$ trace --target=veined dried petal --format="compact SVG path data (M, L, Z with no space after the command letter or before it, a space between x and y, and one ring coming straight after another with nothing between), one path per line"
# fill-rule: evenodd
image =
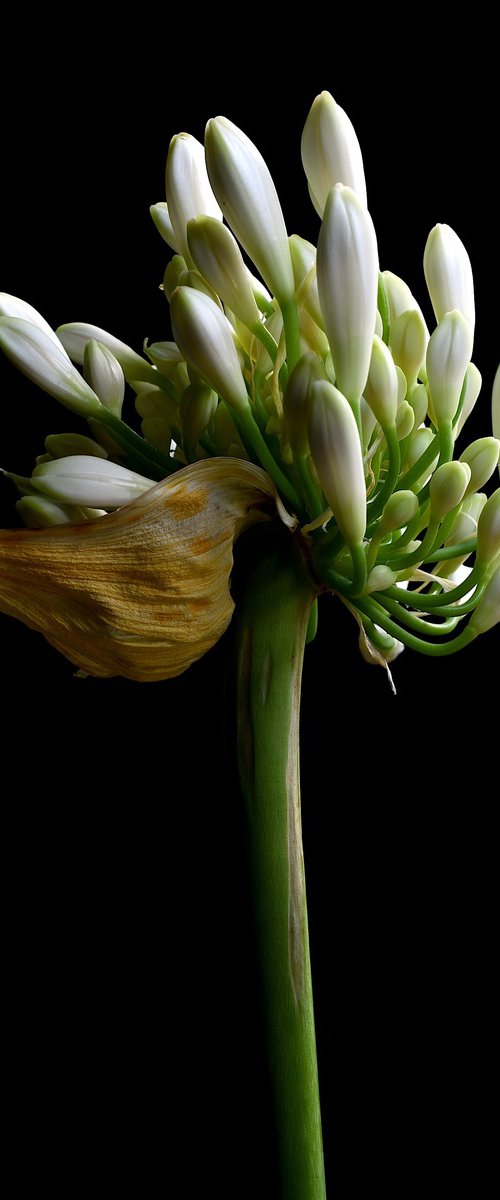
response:
M137 680L158 680L178 675L213 646L228 626L234 606L229 587L235 537L248 525L278 512L289 528L295 524L282 507L271 480L261 468L239 460L214 458L189 466L157 485L119 512L82 525L44 530L11 530L0 532L0 609L39 631L77 666L96 676L122 675Z
M322 217L330 189L338 183L351 187L365 207L367 203L365 176L360 145L351 120L329 92L324 91L315 98L305 123L301 143L302 162L309 185L310 195L317 212Z

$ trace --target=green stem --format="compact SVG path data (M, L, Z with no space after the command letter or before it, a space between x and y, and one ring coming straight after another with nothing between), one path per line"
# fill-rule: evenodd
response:
M315 588L291 536L271 525L249 533L239 547L244 556L236 613L234 665L237 683L238 761L242 792L246 803L257 930L259 945L283 1189L283 1200L326 1200L323 1160L301 827L299 777L299 708L303 650Z

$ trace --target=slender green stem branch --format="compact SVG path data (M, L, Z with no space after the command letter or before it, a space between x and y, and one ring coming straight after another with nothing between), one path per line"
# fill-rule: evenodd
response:
M303 648L315 589L291 536L273 526L264 526L247 534L240 544L240 584L235 621L235 670L237 688L238 758L242 792L246 802L256 918L268 1028L270 1065L273 1082L284 1200L326 1200L325 1191L301 829L299 779L299 709Z

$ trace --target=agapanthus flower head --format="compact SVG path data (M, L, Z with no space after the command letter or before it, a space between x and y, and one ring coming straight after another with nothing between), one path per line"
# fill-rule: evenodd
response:
M376 233L368 210L361 149L350 119L327 91L315 99L303 132L302 157L313 202L322 220L317 248L298 233L288 236L282 206L268 165L246 134L224 116L208 121L204 146L188 133L173 135L166 164L166 198L151 207L154 224L174 253L163 272L163 290L171 310L173 335L137 351L97 326L81 322L62 325L55 333L29 302L0 295L0 346L26 376L88 422L82 433L50 435L29 479L7 472L19 491L18 511L29 530L0 534L0 607L40 629L75 662L98 675L118 671L140 678L167 676L185 668L225 630L232 611L230 584L233 540L248 521L284 522L307 564L313 593L332 590L359 620L363 654L371 661L390 661L404 644L428 654L452 654L498 619L499 493L484 495L498 463L500 443L500 367L492 388L492 433L460 445L470 412L480 400L481 376L472 359L475 314L472 269L466 249L449 225L435 225L424 249L424 272L437 324L428 331L419 303L402 278L379 267ZM143 436L122 419L129 386Z

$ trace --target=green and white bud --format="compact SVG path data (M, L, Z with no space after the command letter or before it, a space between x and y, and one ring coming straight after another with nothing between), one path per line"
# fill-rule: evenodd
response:
M437 224L430 232L424 252L424 274L437 322L441 322L446 313L456 310L460 311L474 331L475 320L474 288L471 264L468 254L461 240L451 227L446 224Z
M125 381L122 367L108 347L92 339L87 343L84 353L84 374L87 381L95 392L102 404L117 416L121 417L122 408L125 390Z
M170 217L168 206L165 201L160 201L150 206L150 213L155 226L163 239L176 254L181 254L180 244L175 235Z
M486 568L495 561L500 552L500 487L491 495L482 509L478 521L477 532L476 563L482 569Z
M250 328L260 321L260 313L253 292L249 273L246 268L238 245L230 230L219 221L211 217L198 217L189 222L187 228L187 238L190 255L198 269L214 291L243 324Z
M4 293L0 293L0 316L16 318L26 321L30 324L38 327L57 348L60 348L57 335L48 323L34 307L25 301L17 297Z
M367 582L364 590L364 594L370 594L377 591L383 591L387 588L393 586L398 577L396 572L392 571L388 565L380 564L372 568L368 576Z
M427 350L426 367L428 383L433 409L438 425L452 421L458 407L465 374L471 358L473 342L473 333L470 325L460 311L454 310L446 313L441 322L433 332L430 338Z
M92 456L76 456L63 458L37 466L32 474L33 482L40 491L51 498L64 503L88 506L105 509L115 509L131 502L144 492L155 485L155 481L144 477L109 460L104 461Z
M474 407L481 390L482 380L481 374L475 364L471 362L467 368L464 381L464 390L462 407L454 429L454 435L455 439L459 436L466 422Z
M310 447L318 478L326 499L334 514L340 530L348 545L358 545L362 542L366 527L366 493L363 458L356 421L351 406L339 390L326 380L312 382L308 426Z
M308 410L312 384L323 378L324 374L321 362L315 354L307 353L299 359L288 378L283 397L283 408L286 432L289 443L293 453L298 456L306 456L309 452L308 429Z
M396 429L398 440L402 441L412 433L415 423L415 414L411 405L405 399L399 404L396 417Z
M450 461L439 466L432 476L430 482L430 493L431 513L435 520L441 522L445 516L461 502L464 496L471 477L470 468L467 464L455 461Z
M171 311L172 323L175 339L186 360L210 387L214 389L230 406L241 412L249 409L249 401L231 328L224 314L208 296L191 288L179 287L172 296Z
M395 363L403 372L407 381L408 390L412 389L426 357L426 351L429 338L428 330L421 314L418 310L413 309L402 313L394 322L391 327L390 340L390 347Z
M500 621L500 564L489 580L482 598L473 612L468 626L470 633L474 637L486 632Z
M57 345L40 326L33 325L23 319L12 317L0 317L0 347L17 368L35 384L58 400L66 407L84 417L99 417L101 406L97 396L75 368L61 344Z
M398 408L398 378L393 358L385 343L375 334L373 341L368 376L364 390L364 396L382 429L385 430L394 427Z
M319 299L316 269L316 249L314 245L298 235L294 234L289 237L289 243L292 261L297 301L300 308L301 304L311 316L321 330L325 328Z
M419 505L418 499L414 492L407 490L399 490L390 496L385 506L379 521L379 531L382 537L397 530L406 528L417 512Z
M409 311L418 311L421 315L421 310L410 289L404 280L393 272L387 270L382 273L382 277L385 287L389 304L391 327L400 315Z
M158 418L172 425L179 424L179 407L173 398L162 390L152 388L137 394L135 401L135 407L137 412L143 419L154 418Z
M171 139L166 164L166 193L169 216L176 244L175 248L191 263L187 241L187 225L190 220L201 215L208 215L223 221L221 212L208 178L203 145L189 133L178 133Z
M340 184L330 190L318 242L317 261L318 288L325 329L327 334L335 367L337 386L352 404L357 406L364 391L370 364L377 308L378 274L378 257L375 231L369 213L351 189Z
M144 344L144 351L161 374L172 380L175 379L178 366L183 362L182 356L176 343L172 341L166 341L164 342L156 342L149 345Z
M27 528L46 528L66 524L76 524L106 515L105 509L60 504L43 495L22 497L16 504L16 510Z
M500 364L496 372L492 392L492 427L494 436L500 440Z
M99 443L85 435L74 433L48 435L45 440L45 446L49 456L53 459L57 459L77 455L86 455L106 459L108 455L106 450Z
M460 462L468 464L471 471L471 476L466 495L480 491L483 486L492 476L499 462L500 450L500 441L493 437L485 437L476 440L467 447L460 456Z
M439 447L438 440L429 426L424 426L416 430L408 446L404 466L405 471L410 470L419 460L433 441L436 443L436 455L429 467L424 468L423 473L414 484L414 490L418 491L430 477L437 464L439 457Z
M292 300L294 292L293 272L287 233L280 203L275 186L265 161L251 140L235 125L225 117L219 116L208 121L205 136L205 150L208 173L213 190L222 208L224 216L236 237L253 261L268 287L281 303Z
M217 394L207 385L199 382L190 384L181 397L180 406L180 417L183 439L183 444L186 451L191 451L205 431L216 411L218 404Z
M427 390L424 384L417 384L408 392L407 399L414 412L414 428L419 428L426 418L428 406L428 397Z
M76 322L60 326L56 331L58 339L72 360L77 363L83 364L86 344L91 340L95 340L109 349L121 366L126 380L130 381L135 380L155 383L155 371L145 360L128 346L104 330L91 324Z
M163 289L167 300L170 302L171 296L176 287L180 285L180 281L187 269L187 265L186 261L182 255L176 254L167 265L163 278Z
M318 214L322 217L330 189L338 183L348 186L354 191L363 205L367 206L366 184L361 150L357 136L349 117L329 92L324 91L314 99L304 127L301 143L302 162L308 182L311 199Z

